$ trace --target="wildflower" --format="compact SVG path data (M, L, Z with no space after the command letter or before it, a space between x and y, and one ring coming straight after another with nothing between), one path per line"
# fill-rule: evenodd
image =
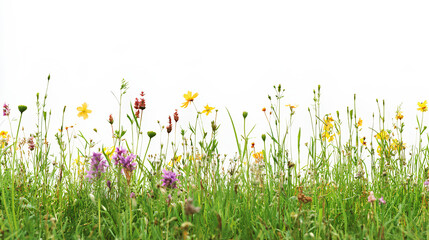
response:
M397 113L395 117L397 120L402 120L404 116L402 115L402 111L397 111Z
M418 104L419 108L416 109L419 111L424 112L428 111L427 103L426 99L424 102L418 102Z
M193 204L193 199L191 198L189 198L185 200L185 214L188 215L192 215L199 212L201 208L199 207L195 207Z
M259 163L259 162L263 161L264 158L262 150L261 152L254 153L253 156L255 159L255 163Z
M110 180L107 180L106 184L109 189L110 191L112 187L111 182Z
M169 123L167 127L166 128L168 135L172 130L172 123L171 116L167 117L169 118Z
M248 115L248 112L244 111L242 115L244 119L246 119Z
M131 192L130 197L131 198L135 198L136 196L137 195L133 192Z
M92 110L87 109L88 105L86 102L84 102L81 107L77 107L78 112L79 110L78 117L83 117L84 119L84 120L88 118L88 114L92 112Z
M383 197L382 195L382 197L378 199L380 204L386 204L386 202Z
M361 118L359 118L358 125L357 123L358 127L362 126L362 122L363 122Z
M368 197L368 202L370 202L371 203L376 201L377 200L374 195L373 191L371 191Z
M173 165L179 163L181 159L182 156L180 154L179 156L175 156L172 160L173 161L171 161L167 164L172 167Z
M128 155L128 151L125 148L121 147L117 147L115 152L116 154L111 158L116 161L115 162L114 164L116 165L121 164L122 166L122 171L125 176L127 180L127 183L130 184L132 173L136 168L137 163L133 162L137 155L132 154Z
M10 134L9 136L8 132L4 131L1 131L0 134L0 147L3 148L5 146L7 146L10 138Z
M389 133L387 131L383 130L381 131L377 134L375 136L377 139L382 140L382 139L387 140L389 139Z
M102 175L100 174L105 172L108 165L107 161L104 159L103 158L102 153L96 153L94 151L91 160L91 164L90 169L86 177L91 181L93 178L97 178L101 176Z
M364 138L360 138L360 141L362 145L366 146L367 142L365 141L366 139L366 137L362 137Z
M429 192L429 179L427 179L424 183L424 185Z
M266 112L266 108L265 107L261 109L263 110L261 111Z
M164 178L161 181L163 182L162 186L166 186L168 188L177 188L176 183L176 182L180 181L177 178L178 175L172 171L168 171L164 169L163 170L164 175L162 177Z
M3 106L3 116L9 116L10 114L10 110L9 105L5 103Z
M187 106L191 103L189 102L193 102L193 101L198 95L198 93L192 94L192 92L188 91L187 93L183 95L186 101L186 102L183 103L181 107L183 108L187 108Z
M136 98L135 100L134 107L135 109L140 110L144 110L146 108L145 104L145 100L142 98L140 99Z
M288 104L284 106L291 108L290 109L290 111L294 111L292 110L298 107L298 105L294 105Z
M202 112L202 113L206 113L206 117L207 116L211 113L211 111L215 109L214 107L209 107L209 105L207 105L203 108L205 108Z
M111 124L111 126L114 122L114 120L112 114L110 114L108 120L109 124Z
M115 165L118 165L120 160L122 159L120 158L124 158L124 155L128 154L128 151L124 148L120 146L118 147L116 147L115 153L117 154L113 156L112 159L115 160Z
M28 146L30 151L33 151L35 148L34 138L35 137L31 136L28 141Z
M103 150L104 154L110 159L112 159L113 155L115 151L115 148L113 147L104 147Z
M175 111L175 112L173 116L174 116L174 121L177 122L178 122L179 118L179 116L176 108Z

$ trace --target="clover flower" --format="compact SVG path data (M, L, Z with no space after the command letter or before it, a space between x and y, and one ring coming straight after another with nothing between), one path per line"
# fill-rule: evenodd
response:
M368 202L371 203L376 201L377 200L374 195L373 191L371 191L368 197Z
M178 112L176 108L175 110L174 117L174 121L177 122L178 122L179 118Z
M168 119L169 119L169 123L167 127L166 128L168 134L171 133L172 129L172 123L171 116L169 116Z
M3 116L9 116L10 114L10 110L9 105L5 103L3 106Z
M97 178L101 176L102 175L100 174L105 172L107 167L109 166L106 160L103 158L102 153L99 153L93 152L93 156L92 154L90 169L87 174L86 177L91 181L95 178Z
M178 175L172 171L168 171L164 169L163 171L164 175L162 177L164 178L161 181L163 182L162 186L166 186L168 188L177 188L176 183L176 182L180 181L177 178Z

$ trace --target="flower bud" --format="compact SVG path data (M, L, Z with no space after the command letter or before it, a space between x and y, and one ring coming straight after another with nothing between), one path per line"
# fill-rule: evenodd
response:
M18 108L18 109L21 114L27 110L27 106L23 105L19 105Z
M243 114L243 118L246 119L248 115L248 112L244 111Z
M148 131L147 134L149 138L152 138L156 136L156 132L150 131Z

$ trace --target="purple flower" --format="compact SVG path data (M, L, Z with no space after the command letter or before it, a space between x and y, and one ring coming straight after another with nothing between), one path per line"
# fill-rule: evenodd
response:
M382 196L379 200L378 198L380 204L386 204L386 202Z
M106 184L109 189L110 191L112 187L111 185L111 181L109 180L107 180Z
M131 192L130 197L131 198L135 198L136 196L137 195L133 192Z
M93 152L93 154L91 160L90 170L89 170L87 175L86 176L90 181L94 178L97 178L101 176L102 175L100 174L105 172L108 165L107 161L103 158L102 153L97 153Z
M122 164L123 169L128 171L131 172L136 169L136 167L137 163L132 161L136 158L136 155L132 154L130 154L130 155L124 158L123 156L119 161L120 164Z
M9 116L10 114L10 109L8 104L7 106L6 102L3 106L3 116Z
M111 158L116 161L115 162L114 164L117 165L122 158L124 158L124 156L128 154L128 151L124 148L121 146L118 147L117 146L115 152L116 154Z
M424 183L424 184L427 188L429 185L429 179L427 179Z
M172 171L168 171L164 169L163 171L164 175L162 177L164 178L161 181L163 182L162 186L166 186L168 188L177 188L176 184L179 180L176 178L178 175Z

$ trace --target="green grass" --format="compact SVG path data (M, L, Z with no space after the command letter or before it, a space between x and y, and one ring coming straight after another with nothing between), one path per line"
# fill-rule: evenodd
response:
M55 142L44 142L49 136L50 112L46 108L47 92L42 100L37 97L36 106L38 114L35 123L37 130L33 133L35 148L30 150L28 140L20 131L21 118L27 117L23 108L11 110L11 116L19 117L19 125L10 124L10 129L1 136L0 161L0 239L245 239L429 239L428 190L423 183L428 179L428 160L429 150L425 140L424 112L418 112L418 146L402 147L404 126L399 110L390 130L384 116L384 101L379 110L377 128L372 125L371 136L382 136L361 138L356 106L347 110L347 119L340 121L338 111L334 117L320 112L320 88L314 91L314 106L308 109L311 118L311 137L303 140L300 128L296 136L290 135L295 112L293 107L284 107L282 101L284 90L281 86L274 86L274 97L269 97L270 107L266 111L268 131L261 138L264 145L258 152L250 140L255 126L248 127L246 120L248 113L243 113L243 119L234 119L227 109L234 132L228 135L218 135L220 125L215 118L208 129L194 100L189 103L195 107L195 120L173 122L170 134L162 125L156 134L141 132L142 114L136 116L133 103L130 110L122 101L129 84L123 80L117 98L119 115L112 124L112 143L96 144L74 128L61 126L62 131L55 134ZM121 174L121 164L115 165L113 147L125 147L129 153L135 154L136 170ZM85 177L88 173L93 152L100 152L110 167L90 181ZM229 137L235 138L237 154L232 157L218 152L218 143ZM175 172L180 182L177 188L162 187L163 169ZM165 141L157 152L147 152L152 139L160 137ZM368 197L371 190L377 199L369 203ZM84 143L81 147L75 147L77 139ZM59 152L53 152L53 145L59 146ZM378 203L382 196L387 204ZM124 121L130 123L128 129L124 125ZM111 188L106 185L109 179Z

